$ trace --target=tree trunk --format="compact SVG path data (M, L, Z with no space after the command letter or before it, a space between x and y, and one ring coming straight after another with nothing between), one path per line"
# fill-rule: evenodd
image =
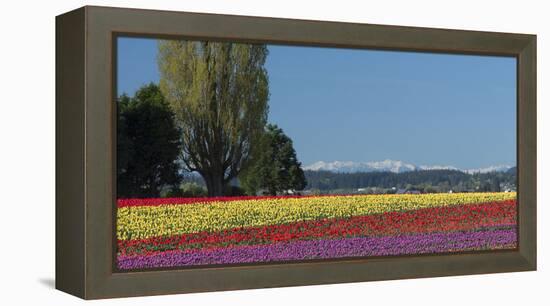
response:
M210 173L203 175L203 178L206 184L207 189L209 198L210 197L216 197L223 196L225 187L224 181L223 174L218 174L218 175Z

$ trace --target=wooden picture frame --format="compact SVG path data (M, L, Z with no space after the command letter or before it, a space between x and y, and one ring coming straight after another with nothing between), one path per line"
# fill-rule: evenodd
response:
M536 36L532 35L315 21L190 13L86 6L56 17L56 289L87 299L290 286L443 276L536 270ZM517 133L519 246L517 250L377 258L297 263L250 265L117 273L113 267L116 168L115 71L116 37L121 34L140 37L208 39L300 45L447 53L512 56L517 58Z

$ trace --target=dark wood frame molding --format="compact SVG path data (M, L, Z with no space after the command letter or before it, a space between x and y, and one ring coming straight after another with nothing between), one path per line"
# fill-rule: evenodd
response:
M472 274L536 270L536 35L346 23L145 10L99 7L84 7L56 17L56 288L85 299L289 286ZM113 269L116 141L115 66L116 39L118 35L163 38L185 38L318 46L509 56L517 58L517 128L519 228L519 246L517 250L454 254L392 257L276 264L270 264L119 273Z

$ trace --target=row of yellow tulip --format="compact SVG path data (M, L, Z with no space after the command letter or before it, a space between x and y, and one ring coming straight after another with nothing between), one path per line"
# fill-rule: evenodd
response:
M167 236L204 231L217 231L232 228L277 224L328 218L342 218L355 216L442 206L491 202L507 200L516 198L516 193L456 193L452 194L392 195L367 195L289 198L282 197L276 198L188 204L183 205L137 206L118 208L117 229L117 236L118 240L137 239L162 236Z

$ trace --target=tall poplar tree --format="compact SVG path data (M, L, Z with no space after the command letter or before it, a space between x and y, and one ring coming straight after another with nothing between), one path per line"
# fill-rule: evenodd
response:
M248 162L251 150L266 125L268 110L268 75L264 66L268 51L265 45L212 42L180 41L159 41L158 63L161 76L160 81L161 90L171 105L182 133L183 162L187 170L197 172L203 177L207 187L209 196L221 196L230 181L238 175Z

